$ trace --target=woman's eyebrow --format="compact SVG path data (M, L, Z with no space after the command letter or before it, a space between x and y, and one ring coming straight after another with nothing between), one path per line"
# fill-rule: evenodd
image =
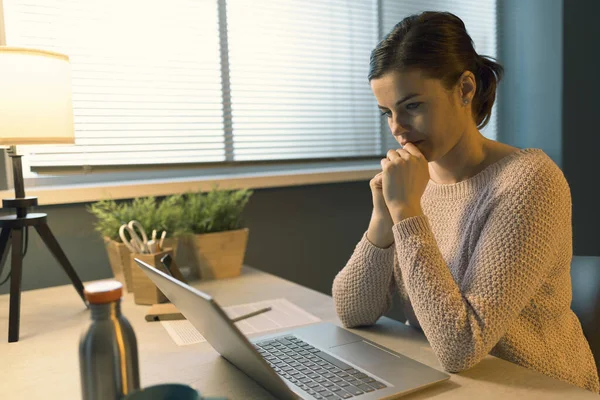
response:
M399 100L395 103L395 106L399 106L402 103L412 98L421 95L418 93L412 93Z
M412 93L399 100L394 104L394 107L396 107L403 103L404 102L411 99L411 98L422 95L418 93ZM387 108L378 104L378 106L380 109L387 110Z

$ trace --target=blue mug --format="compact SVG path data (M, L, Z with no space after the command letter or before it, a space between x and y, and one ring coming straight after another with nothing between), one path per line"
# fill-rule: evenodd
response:
M181 384L160 384L141 389L130 394L124 397L123 400L228 400L224 398L204 398L194 389L189 386Z

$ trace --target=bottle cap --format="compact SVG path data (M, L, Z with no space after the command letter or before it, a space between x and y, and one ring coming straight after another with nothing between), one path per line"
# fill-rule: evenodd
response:
M122 289L123 285L119 282L114 280L108 280L106 281L95 282L85 286L84 293L87 300L92 304L105 304L119 300L122 296Z

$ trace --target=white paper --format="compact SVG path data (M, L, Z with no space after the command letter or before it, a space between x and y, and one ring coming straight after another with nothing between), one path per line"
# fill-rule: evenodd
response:
M321 320L284 298L280 298L252 303L231 306L222 308L230 318L234 318L268 306L272 308L270 311L251 317L235 323L238 328L246 336L250 334L266 332L284 328L288 328L318 322ZM205 338L198 332L188 320L178 320L174 321L160 321L163 326L177 345L181 346L204 342Z

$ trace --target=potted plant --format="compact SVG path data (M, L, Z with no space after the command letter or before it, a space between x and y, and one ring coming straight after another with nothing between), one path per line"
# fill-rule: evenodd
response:
M183 222L183 229L187 234L186 238L191 246L200 279L217 279L233 277L240 274L246 250L249 230L242 225L242 214L253 192L247 189L237 190L223 190L215 186L208 192L186 193L181 197L184 205Z
M181 196L169 196L158 202L154 197L137 198L132 201L117 202L113 200L104 200L91 204L88 209L97 219L94 227L103 237L111 268L116 279L120 281L129 292L133 289L130 264L130 250L123 244L119 235L119 228L133 219L139 221L148 235L152 235L152 230L157 229L159 237L163 230L168 232L163 244L163 248L172 248L175 256L178 245L178 237L183 233L182 226L182 217Z

